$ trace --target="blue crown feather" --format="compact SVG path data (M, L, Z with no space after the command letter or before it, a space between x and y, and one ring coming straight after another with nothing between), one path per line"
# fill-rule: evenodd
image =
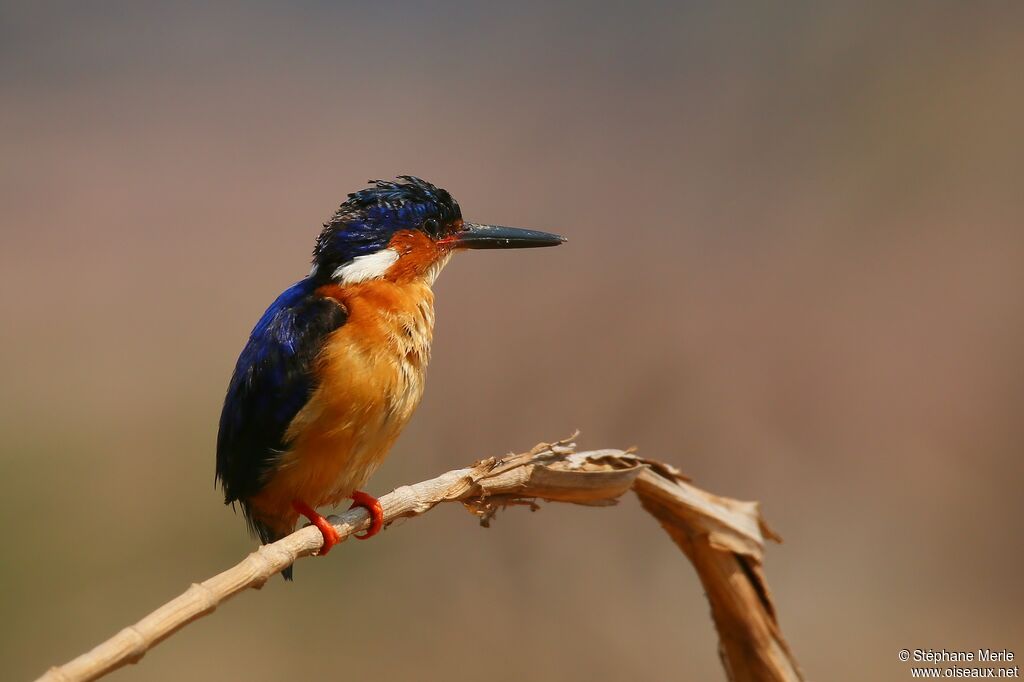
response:
M359 256L370 254L386 247L395 232L416 229L432 218L441 226L461 218L461 211L458 204L447 191L414 176L399 176L398 181L370 180L370 187L350 194L346 200L323 227L313 251L313 259L320 272L325 274Z

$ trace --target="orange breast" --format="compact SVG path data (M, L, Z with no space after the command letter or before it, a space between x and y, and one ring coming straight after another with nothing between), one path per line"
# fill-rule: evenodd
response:
M420 281L399 284L386 280L375 280L343 287L325 287L320 293L339 300L350 313L345 324L330 336L318 360L318 386L307 405L296 416L286 433L290 447L266 487L249 502L257 516L269 524L290 530L298 517L291 507L292 500L301 500L314 507L335 504L363 485L379 466L422 398L434 318L433 296L428 284Z

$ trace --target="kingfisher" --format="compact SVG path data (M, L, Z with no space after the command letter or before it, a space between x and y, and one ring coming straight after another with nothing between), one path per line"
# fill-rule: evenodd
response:
M360 489L381 464L422 398L434 324L432 284L456 250L556 246L566 239L546 232L466 222L450 192L408 174L393 181L368 181L368 188L349 194L316 238L310 273L280 294L256 323L238 359L226 393L217 438L216 475L228 505L239 504L251 533L266 544L290 534L302 515L323 533L322 556L340 540L338 533L316 510L349 499L370 513L371 526L359 539L373 537L384 525L380 502ZM292 566L282 571L286 580L292 580Z

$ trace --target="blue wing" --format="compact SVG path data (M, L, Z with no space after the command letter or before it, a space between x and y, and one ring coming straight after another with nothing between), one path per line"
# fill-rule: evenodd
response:
M303 407L315 388L314 363L327 335L342 326L347 318L347 311L337 301L316 295L313 281L305 279L285 290L267 310L256 325L238 360L227 391L218 433L216 475L225 492L225 503L245 500L259 492L286 448L285 434L293 418Z

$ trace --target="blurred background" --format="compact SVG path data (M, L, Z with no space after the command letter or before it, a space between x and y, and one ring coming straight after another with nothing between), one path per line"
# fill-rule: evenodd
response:
M0 202L0 461L2 526L0 652L4 679L25 679L86 650L195 582L228 567L255 546L213 485L216 424L229 373L252 325L277 292L305 274L319 224L366 179L415 173L453 191L469 219L558 231L571 240L559 250L468 253L456 259L438 281L434 354L424 404L368 490L381 495L398 485L581 430L581 448L638 446L644 455L673 462L708 490L760 503L785 543L768 549L766 568L783 630L811 680L908 679L899 648L1005 648L1024 656L1024 462L1024 272L1023 6L1006 3L712 5L547 3L113 3L88 8L77 3L3 3L0 12ZM693 680L723 679L702 588L686 560L631 497L612 510L558 506L503 512L488 531L454 505L297 567L294 585L277 579L195 623L111 679L298 679Z

